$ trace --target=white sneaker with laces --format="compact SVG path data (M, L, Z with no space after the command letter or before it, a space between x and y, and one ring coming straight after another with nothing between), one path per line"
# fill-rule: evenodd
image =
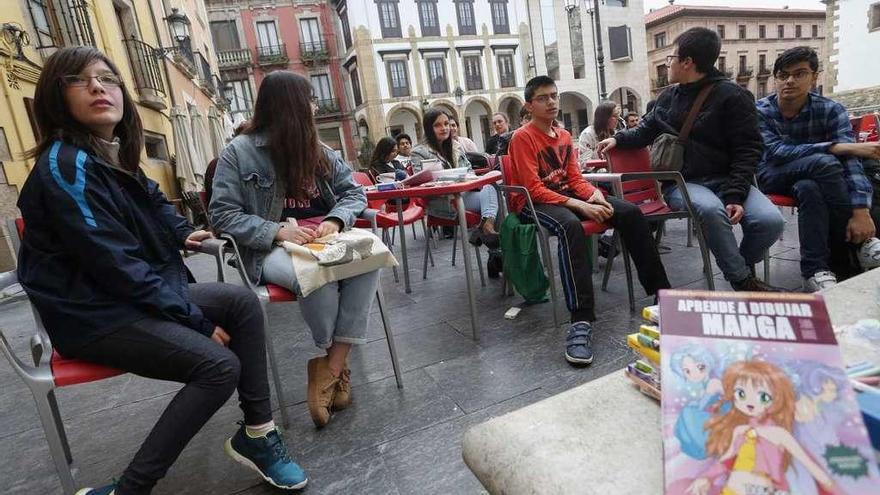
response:
M880 266L880 239L873 237L865 241L861 246L857 254L860 265L865 270L869 270Z
M816 272L812 277L804 280L804 288L806 292L815 292L832 287L837 284L836 276L833 272L827 271Z

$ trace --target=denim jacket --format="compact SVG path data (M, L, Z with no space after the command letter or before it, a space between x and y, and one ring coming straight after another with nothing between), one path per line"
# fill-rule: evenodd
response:
M422 162L428 160L438 160L442 165L444 169L463 167L472 167L465 153L457 141L453 141L453 161L451 164L448 160L426 143L420 144L414 147L411 152L411 161L414 172L418 172L422 170ZM427 210L430 215L446 219L454 219L458 216L456 210L452 205L448 196L430 198L427 203Z
M213 181L213 191L209 207L209 212L213 225L218 231L233 236L241 249L242 260L245 271L254 282L259 282L265 258L272 249L280 224L286 188L279 187L266 138L264 134L244 134L238 136L229 143L220 156ZM324 149L332 170L330 180L318 178L316 184L323 199L332 209L325 217L338 219L347 230L367 205L366 195L362 187L353 180L350 168L334 150Z

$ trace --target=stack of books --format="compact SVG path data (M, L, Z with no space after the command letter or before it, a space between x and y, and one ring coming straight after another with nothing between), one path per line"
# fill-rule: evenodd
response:
M660 345L659 312L658 306L650 306L643 309L642 316L645 321L639 326L639 331L627 336L627 344L640 357L635 361L629 364L625 370L625 375L645 394L659 401L661 396L660 391Z

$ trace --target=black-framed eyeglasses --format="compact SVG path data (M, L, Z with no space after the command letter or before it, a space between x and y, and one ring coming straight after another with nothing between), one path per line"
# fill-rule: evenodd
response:
M811 70L799 70L794 72L790 73L783 71L777 72L774 76L777 81L781 82L785 82L790 78L794 78L795 82L801 82L813 74L818 73Z
M532 99L532 101L542 104L546 104L552 100L558 102L560 97L558 93L552 93L550 94L545 94L534 96Z
M103 74L92 76L86 76L78 74L74 74L70 75L61 76L61 80L66 86L75 87L87 87L92 79L96 79L103 87L118 87L122 85L122 80L114 74Z

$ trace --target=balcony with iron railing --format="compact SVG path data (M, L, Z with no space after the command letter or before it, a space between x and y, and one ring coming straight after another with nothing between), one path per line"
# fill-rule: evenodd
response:
M328 99L320 99L315 102L317 107L316 114L318 116L327 116L339 113L340 111L340 107L337 99L333 98Z
M481 77L473 76L465 76L465 85L467 90L483 90L483 82Z
M328 63L330 56L327 44L322 40L318 41L300 43L300 53L301 59L304 65L311 66Z
M186 69L191 75L197 75L195 56L192 47L191 40L186 39L181 41L177 41L176 44L177 50L175 51L173 56L176 63Z
M123 39L131 66L136 91L141 103L151 109L162 110L168 107L165 101L165 90L159 63L155 55L155 49L148 44L136 39Z
M248 48L241 49L238 49L221 51L217 53L218 59L218 64L221 69L228 69L249 66L252 62L252 54Z
M754 71L752 66L740 66L737 72L737 79L750 79L753 75Z
M284 43L277 45L257 46L257 60L259 65L267 65L286 64L289 59L287 53L286 46Z
M653 85L654 89L660 89L664 88L669 85L668 76L659 76L653 81Z
M217 90L209 62L201 52L195 52L198 79L200 87L212 95L216 94Z
M437 94L448 93L448 83L445 77L436 77L430 81L431 94Z
M69 0L56 11L56 16L58 21L61 37L65 45L69 46L84 45L96 46L94 33L91 25L88 2L85 0ZM30 8L30 2L27 2Z
M767 78L770 76L771 72L770 68L766 66L760 66L758 70L757 77L760 78Z

